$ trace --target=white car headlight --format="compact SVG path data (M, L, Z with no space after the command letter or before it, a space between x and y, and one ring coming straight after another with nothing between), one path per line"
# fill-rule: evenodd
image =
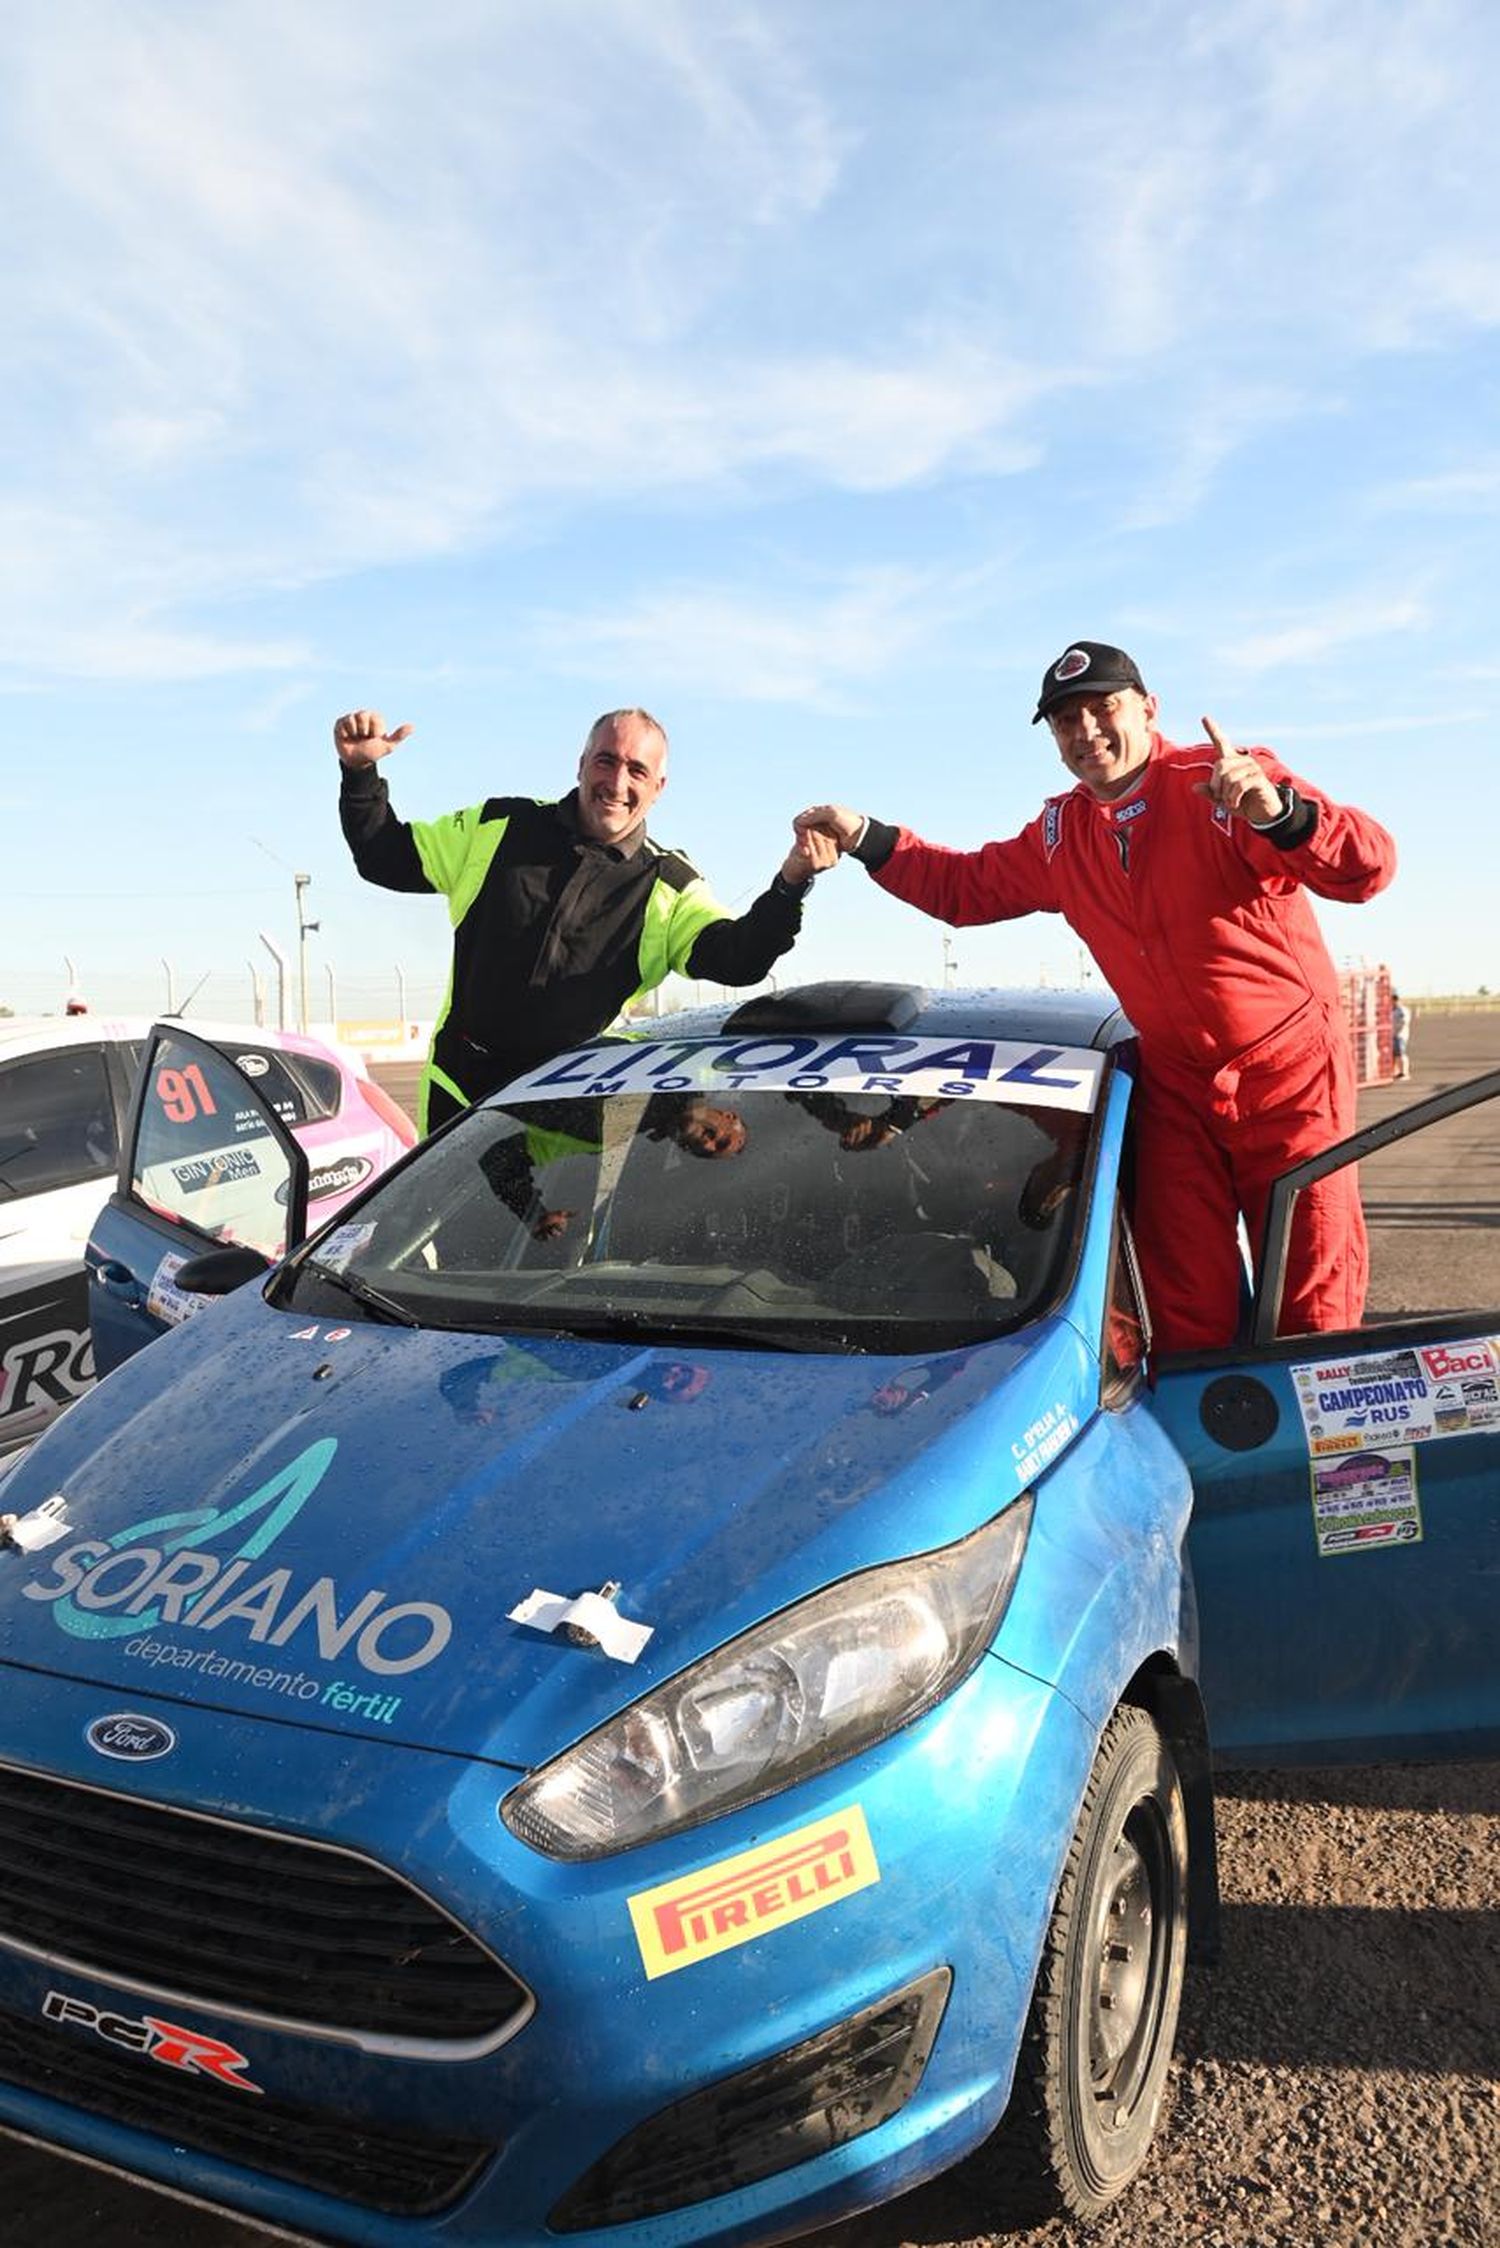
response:
M595 1859L652 1840L778 1791L864 1749L912 1721L953 1689L989 1646L1012 1592L1032 1517L1029 1495L957 1544L845 1579L770 1619L691 1666L524 1781L500 1805L500 1815L516 1837L553 1858Z

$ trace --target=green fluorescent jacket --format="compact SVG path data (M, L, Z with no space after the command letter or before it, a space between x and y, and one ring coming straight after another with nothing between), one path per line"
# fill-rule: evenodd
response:
M776 878L740 918L731 918L686 857L658 846L640 828L621 846L595 844L578 826L576 789L556 802L502 796L428 822L403 822L392 811L386 781L373 765L341 774L340 821L360 875L388 889L445 895L454 932L452 966L422 1087L419 1121L425 1130L529 1068L606 1028L626 1006L675 972L731 986L758 983L796 940L804 892Z

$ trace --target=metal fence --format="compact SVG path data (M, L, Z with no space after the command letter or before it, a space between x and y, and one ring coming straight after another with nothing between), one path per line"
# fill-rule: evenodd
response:
M0 1011L22 1016L60 1014L72 1004L95 1016L156 1017L180 1015L197 1020L326 1031L336 1025L349 1044L410 1044L409 1025L424 1025L424 1037L441 1008L447 988L447 964L393 965L345 974L325 963L303 977L295 960L270 958L261 964L249 959L241 968L192 973L164 958L156 971L102 968L90 973L70 962L63 972L39 970L8 974L0 967ZM647 1012L668 1013L726 996L720 988L673 976L647 1001Z

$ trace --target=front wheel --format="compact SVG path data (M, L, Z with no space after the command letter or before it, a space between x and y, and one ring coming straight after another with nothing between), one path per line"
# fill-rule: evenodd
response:
M1019 2058L1011 2106L1001 2130L1007 2169L1021 2173L1053 2203L1084 2217L1097 2215L1130 2184L1145 2163L1155 2127L1176 2030L1187 1945L1187 1829L1181 1784L1172 1755L1147 1711L1122 1705L1102 1735L1053 1909Z

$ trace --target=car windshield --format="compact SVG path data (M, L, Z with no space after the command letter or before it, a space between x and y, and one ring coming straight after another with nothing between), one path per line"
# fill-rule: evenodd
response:
M606 1064L601 1046L539 1072L467 1114L287 1269L275 1299L299 1311L481 1331L528 1329L593 1337L876 1352L952 1347L1024 1326L1055 1299L1069 1262L1101 1057L1061 1050L983 1047L1013 1074L988 1076L967 1043L968 1077L933 1065L873 1084L866 1069L736 1070L728 1046L700 1044L692 1068L670 1073L647 1062L660 1040ZM575 1094L578 1079L608 1088Z

